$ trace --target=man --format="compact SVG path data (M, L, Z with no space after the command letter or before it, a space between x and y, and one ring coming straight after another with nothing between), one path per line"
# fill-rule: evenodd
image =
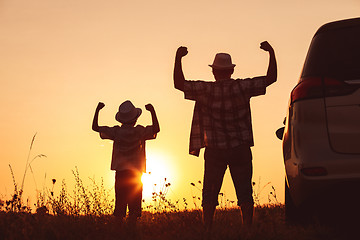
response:
M271 45L266 41L261 43L260 48L269 53L269 64L266 76L235 80L231 78L235 67L229 54L221 53L216 54L213 64L210 66L216 82L196 81L186 81L182 69L182 58L188 54L187 47L178 47L176 54L174 72L174 88L183 91L186 99L195 101L194 111L190 136L190 154L198 156L201 148L205 147L204 157L205 161L204 174L203 199L202 203L205 229L210 232L212 225L215 209L218 204L218 195L221 187L224 174L228 165L235 188L239 205L242 213L242 218L244 226L251 226L253 217L252 176L252 156L250 147L253 146L253 138L250 107L250 98L256 96L265 94L267 86L275 82L277 78L277 65L274 51Z

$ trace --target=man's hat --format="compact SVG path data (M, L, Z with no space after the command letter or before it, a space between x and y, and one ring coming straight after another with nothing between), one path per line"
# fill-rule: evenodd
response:
M128 100L124 102L119 106L119 110L117 113L115 117L116 120L122 123L128 123L132 122L138 118L141 115L142 111L140 108L135 108L131 101Z
M212 65L208 65L214 69L221 69L219 70L226 69L232 69L237 65L233 64L232 63L231 57L229 54L225 53L217 53L215 57L214 61Z

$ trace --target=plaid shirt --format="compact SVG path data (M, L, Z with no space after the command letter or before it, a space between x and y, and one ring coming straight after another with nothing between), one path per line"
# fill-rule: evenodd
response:
M223 149L236 147L240 145L245 145L254 146L253 139L250 106L250 99L251 97L265 94L267 85L265 77L254 77L256 78L238 79L232 79L212 82L198 81L185 81L184 86L184 91L185 99L196 101L194 109L190 138L190 142L189 153L198 157L201 148L208 147Z
M114 141L113 146L111 166L111 170L121 171L122 170L136 170L142 172L146 172L145 140L155 139L157 135L153 133L153 126L147 126L145 127L140 125L134 126L136 127L123 125L121 126L113 126L115 127L101 126L99 132L101 139L109 139Z

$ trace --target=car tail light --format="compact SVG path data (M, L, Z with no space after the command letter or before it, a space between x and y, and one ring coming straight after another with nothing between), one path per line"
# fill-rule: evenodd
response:
M327 170L325 168L321 167L313 167L311 168L305 168L301 169L301 171L304 175L309 176L326 176L327 174Z
M291 104L297 101L306 99L310 99L326 97L333 96L346 95L351 93L355 91L358 87L352 86L341 81L334 79L329 78L311 77L306 78L302 78L297 85L291 92Z

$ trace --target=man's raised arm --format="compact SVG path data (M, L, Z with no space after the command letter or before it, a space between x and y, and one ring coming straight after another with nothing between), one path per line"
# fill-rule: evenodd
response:
M274 51L271 45L266 41L265 41L261 43L260 48L264 50L265 51L269 52L269 63L266 77L267 85L269 85L273 83L277 80L277 64Z
M175 88L182 91L184 90L184 85L185 79L182 68L182 61L181 63L182 57L186 56L188 52L186 47L185 47L182 46L177 49L175 60L174 71L173 75L174 85Z

